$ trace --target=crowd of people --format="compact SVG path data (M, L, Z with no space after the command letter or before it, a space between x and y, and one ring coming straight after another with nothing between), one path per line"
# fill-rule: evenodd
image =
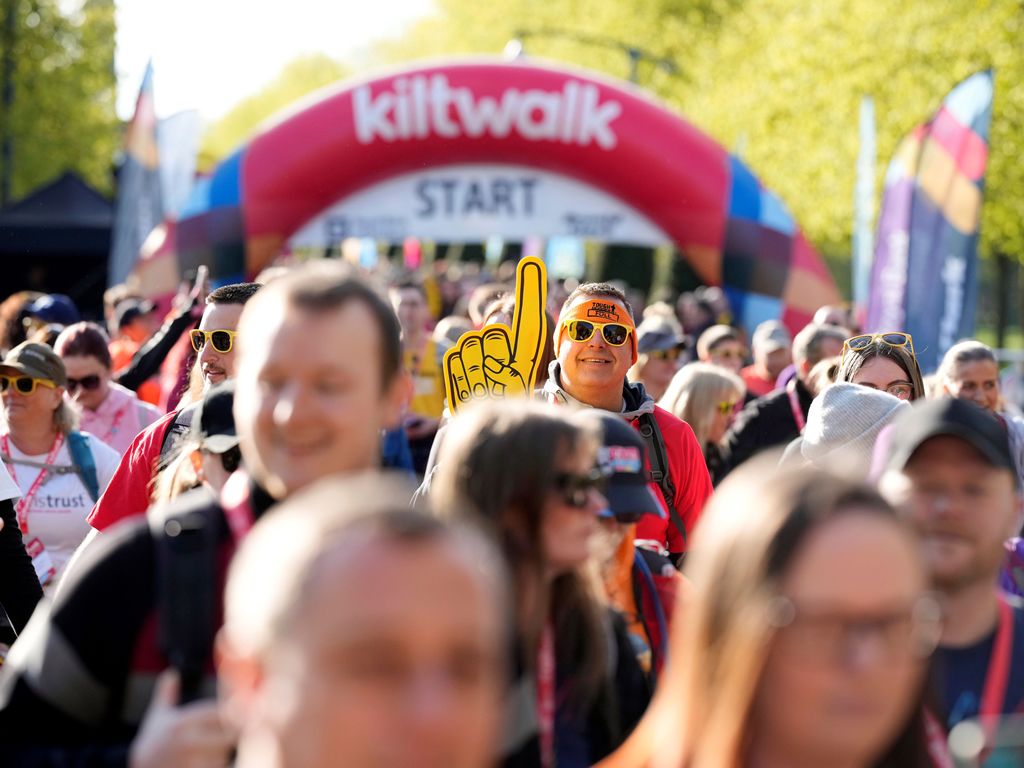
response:
M824 306L803 329L771 320L749 330L732 322L725 294L713 287L652 303L613 283L552 282L533 398L480 397L455 411L446 404L443 357L465 331L516 318L513 272L435 264L427 275L369 274L350 264L321 258L210 291L204 271L164 310L120 285L87 322L67 296L20 293L0 304L0 640L0 765L53 767L322 766L781 768L934 766L1007 764L1006 724L1024 707L1024 418L1001 396L998 358L976 339L953 345L935 373L920 371L912 337L899 328L863 333L850 306Z

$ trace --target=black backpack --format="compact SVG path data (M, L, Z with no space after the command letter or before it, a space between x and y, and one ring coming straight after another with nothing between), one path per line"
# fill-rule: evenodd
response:
M653 413L643 413L638 417L639 431L646 444L650 469L650 480L659 486L670 520L683 537L684 542L688 547L688 532L681 516L675 506L674 500L676 491L669 468L664 438Z

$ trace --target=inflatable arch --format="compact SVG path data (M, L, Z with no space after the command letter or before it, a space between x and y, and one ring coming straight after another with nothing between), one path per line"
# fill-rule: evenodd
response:
M289 244L330 243L350 235L400 240L407 235L431 236L446 231L451 239L471 239L481 232L508 236L572 234L605 241L674 244L705 283L724 286L740 319L748 326L776 317L795 329L801 327L819 305L839 299L832 277L778 198L762 187L750 171L714 141L634 87L579 70L534 62L475 59L418 66L367 80L347 82L304 103L264 128L199 184L177 223L168 223L173 238L149 257L175 252L178 270L206 262L220 281L254 275Z

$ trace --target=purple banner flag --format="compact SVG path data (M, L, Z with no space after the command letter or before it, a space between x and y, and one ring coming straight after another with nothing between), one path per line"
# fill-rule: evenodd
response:
M872 270L866 329L872 331L904 330L911 333L922 371L934 370L945 351L960 338L972 335L977 291L977 247L993 94L993 73L986 71L968 78L951 91L931 121L914 129L899 145L887 173L876 241L875 261Z

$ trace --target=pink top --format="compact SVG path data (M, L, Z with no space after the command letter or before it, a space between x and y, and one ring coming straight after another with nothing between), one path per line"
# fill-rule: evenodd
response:
M111 381L109 385L109 394L95 411L83 408L80 417L80 429L91 433L122 455L139 432L162 415L159 409L138 399L135 393Z

